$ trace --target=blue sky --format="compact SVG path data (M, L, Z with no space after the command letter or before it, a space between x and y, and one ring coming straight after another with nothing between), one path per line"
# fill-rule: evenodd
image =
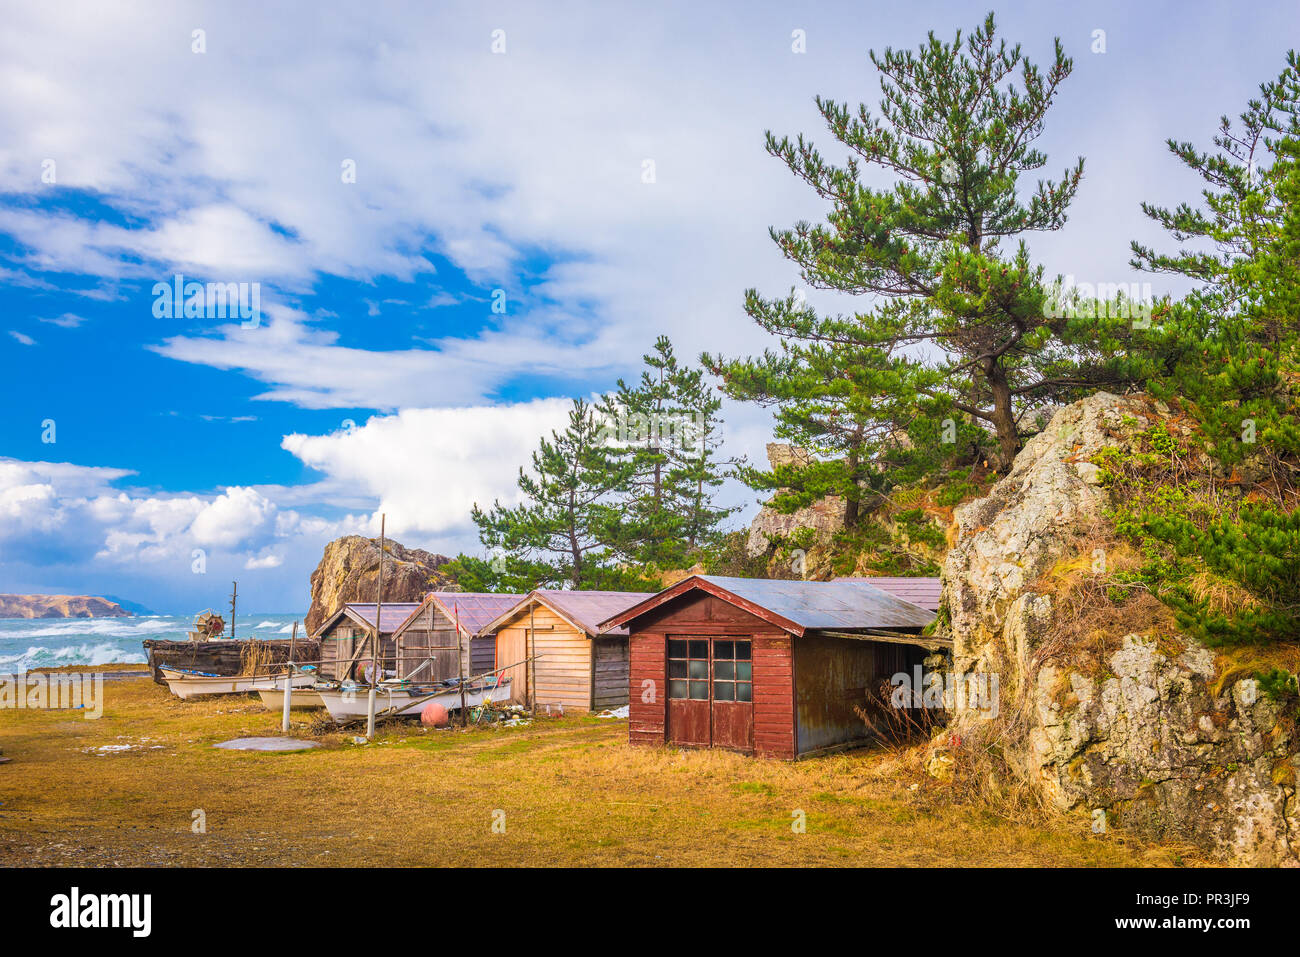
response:
M819 204L761 149L764 129L827 140L811 102L815 93L875 105L879 91L866 52L976 25L987 4L546 4L336 5L324 14L313 4L5 4L0 50L0 317L5 415L0 416L0 591L113 593L177 613L219 603L235 577L251 608L268 612L304 609L308 576L326 540L351 532L376 533L381 510L398 540L447 553L477 549L468 506L511 497L515 475L540 433L561 421L567 398L601 392L636 366L659 332L670 334L681 353L761 351L766 342L740 308L745 286L784 292L799 280L771 246L766 228L820 215ZM1129 282L1128 240L1160 241L1137 204L1191 199L1198 185L1162 147L1167 136L1207 143L1221 114L1235 115L1300 35L1295 3L999 4L1000 31L1042 63L1058 35L1077 63L1040 140L1053 175L1083 154L1086 176L1065 230L1030 242L1047 269L1088 281ZM153 286L180 273L199 281L258 283L263 317L255 329L218 319L155 318ZM727 450L761 458L770 423L760 409L728 407ZM792 52L792 31L805 31L807 53ZM733 488L728 495L754 509L751 493ZM1093 53L1094 31L1105 30L1105 53Z

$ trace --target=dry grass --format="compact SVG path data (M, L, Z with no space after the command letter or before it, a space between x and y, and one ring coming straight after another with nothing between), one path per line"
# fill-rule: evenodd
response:
M1071 557L1060 560L1037 581L1031 591L1053 598L1053 619L1050 631L1041 643L1037 656L1039 662L1054 660L1066 663L1075 670L1101 678L1108 670L1110 657L1119 649L1122 637L1133 633L1154 638L1175 655L1181 651L1178 629L1173 611L1142 586L1121 579L1118 574L1139 570L1144 559L1127 543L1113 536L1102 523L1096 522L1076 541ZM1128 596L1116 597L1116 590Z
M428 732L408 725L386 729L372 745L356 746L346 734L326 733L322 749L294 754L231 752L210 747L233 736L278 734L279 719L253 698L228 697L182 703L145 678L107 682L105 716L90 722L72 712L12 710L0 721L0 747L14 762L0 767L0 865L581 865L585 866L696 865L1107 866L1175 864L1186 849L1089 834L1085 820L1029 826L956 801L953 792L886 752L861 751L794 763L752 759L730 753L627 746L625 722L584 717L540 721L527 728ZM205 813L207 833L191 832L194 810ZM796 810L806 813L806 834L790 828ZM505 812L506 833L492 831L493 812ZM295 717L295 733L308 734L309 716ZM125 744L132 749L98 754L98 746Z
M241 668L240 675L266 674L275 660L275 655L270 646L255 639L248 642L242 650L240 656Z

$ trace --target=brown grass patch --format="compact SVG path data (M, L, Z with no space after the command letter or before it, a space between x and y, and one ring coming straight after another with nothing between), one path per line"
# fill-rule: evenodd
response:
M183 703L147 679L126 679L107 686L104 716L95 722L59 711L9 711L0 724L0 747L14 762L0 767L0 865L197 866L315 865L824 866L870 864L892 866L1117 866L1177 863L1182 848L1090 833L1084 820L1026 824L962 803L952 789L936 785L913 767L886 767L889 755L861 750L789 764L722 752L628 747L626 722L583 717L538 721L527 727L431 731L409 725L385 727L371 745L356 746L347 734L325 733L325 748L289 755L214 750L212 744L235 736L279 734L279 719L253 698L229 697ZM207 833L193 833L195 809L205 813ZM796 811L807 816L803 835L790 828ZM505 814L505 834L491 829L495 811ZM295 715L294 733L301 735L310 717ZM131 745L127 750L100 752L102 745Z

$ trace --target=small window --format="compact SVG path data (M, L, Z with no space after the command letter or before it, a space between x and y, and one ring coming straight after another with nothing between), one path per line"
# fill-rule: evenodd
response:
M668 659L669 699L709 700L709 666L707 641L681 640L669 640L668 645Z
M750 702L752 698L752 666L750 660L750 642L745 640L714 641L713 654L713 700L720 701Z

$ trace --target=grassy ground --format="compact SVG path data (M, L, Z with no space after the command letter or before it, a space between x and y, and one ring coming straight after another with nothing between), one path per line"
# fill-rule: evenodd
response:
M13 761L0 767L0 866L43 865L687 865L1000 865L1115 866L1201 863L1183 847L1144 845L1116 834L1093 836L1082 822L1035 826L1011 822L957 801L939 784L889 771L886 754L862 751L790 764L717 752L628 747L626 722L590 717L541 720L530 726L471 731L425 731L407 724L383 731L371 745L354 745L349 732L318 735L326 747L293 755L215 750L211 744L238 736L279 734L279 717L243 695L182 703L146 678L106 682L104 717L85 721L76 711L0 711L0 750ZM295 712L295 733L309 735L310 712ZM796 811L806 814L806 834L792 831ZM195 833L195 812L203 813L207 833Z

